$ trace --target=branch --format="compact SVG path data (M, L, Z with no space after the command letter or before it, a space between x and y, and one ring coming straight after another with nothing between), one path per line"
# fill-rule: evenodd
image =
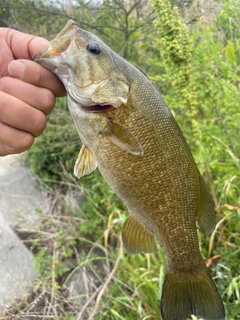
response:
M213 244L215 236L217 229L222 227L223 222L229 217L233 214L232 213L231 211L230 213L221 219L217 224L215 228L215 229L211 235L209 244L208 257L210 257L212 252L213 246Z
M118 257L114 266L114 267L108 277L101 290L98 295L97 299L96 300L95 306L89 318L89 320L91 320L93 319L95 314L96 314L98 308L102 297L109 284L113 277L117 269L119 264L122 257L123 247L123 243L120 237L120 246L119 250Z

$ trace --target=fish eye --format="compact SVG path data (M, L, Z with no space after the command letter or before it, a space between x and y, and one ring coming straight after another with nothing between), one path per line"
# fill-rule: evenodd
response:
M89 43L87 47L87 50L91 53L95 55L97 55L101 53L101 48L99 44L97 43Z

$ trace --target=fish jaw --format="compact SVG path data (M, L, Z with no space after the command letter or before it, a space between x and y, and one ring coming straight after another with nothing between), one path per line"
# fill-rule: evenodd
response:
M98 104L99 106L99 113L106 110L101 106L107 106L108 111L110 107L116 108L127 104L130 88L127 80L123 73L117 69L114 60L116 53L114 52L97 37L77 27L74 21L70 20L64 28L50 43L49 48L35 55L33 59L40 64L54 73L63 83L70 98L88 111L88 106L90 112L98 112ZM95 48L99 48L99 53L96 54L91 52Z
M74 26L76 26L75 22L73 20L69 20L67 24L63 29L54 39L50 41L50 46L46 49L40 52L33 57L33 60L37 62L56 74L61 78L61 76L63 76L68 73L67 70L67 66L64 62L61 54L67 50L67 49L74 37L74 30L75 30ZM57 68L58 64L60 64L61 68Z

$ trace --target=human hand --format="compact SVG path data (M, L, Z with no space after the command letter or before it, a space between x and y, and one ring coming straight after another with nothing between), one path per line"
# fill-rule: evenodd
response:
M48 47L49 43L46 39L22 33L12 29L0 28L0 157L9 154L19 153L29 148L34 143L34 138L40 135L44 130L46 126L46 117L52 110L55 104L55 96L64 96L66 93L62 83L57 79L55 75L32 60L34 55Z

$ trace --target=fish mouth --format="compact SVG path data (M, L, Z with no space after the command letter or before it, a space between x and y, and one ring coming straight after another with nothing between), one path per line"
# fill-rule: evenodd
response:
M81 36L81 32L83 32L76 24L73 20L69 20L65 27L63 29L54 39L50 41L50 46L46 49L36 54L33 58L33 60L54 73L63 83L66 89L68 95L71 100L78 105L81 110L91 113L100 113L109 112L119 107L119 103L111 103L107 96L103 99L93 97L98 86L104 86L108 79L108 77L103 73L99 79L93 75L86 73L87 77L79 76L80 73L73 61L76 58L69 59L76 56L77 50L84 48L88 40ZM83 67L81 70L84 74L85 71Z
M80 107L82 107L80 108L87 112L92 112L99 113L106 112L117 109L114 106L110 105L102 105L96 104L98 105L84 106L81 105Z
M33 60L37 62L41 60L42 59L49 58L60 55L60 54L66 50L75 36L77 31L77 27L75 22L73 20L69 20L66 26L61 31L54 39L50 41L50 47L36 54L33 58Z

